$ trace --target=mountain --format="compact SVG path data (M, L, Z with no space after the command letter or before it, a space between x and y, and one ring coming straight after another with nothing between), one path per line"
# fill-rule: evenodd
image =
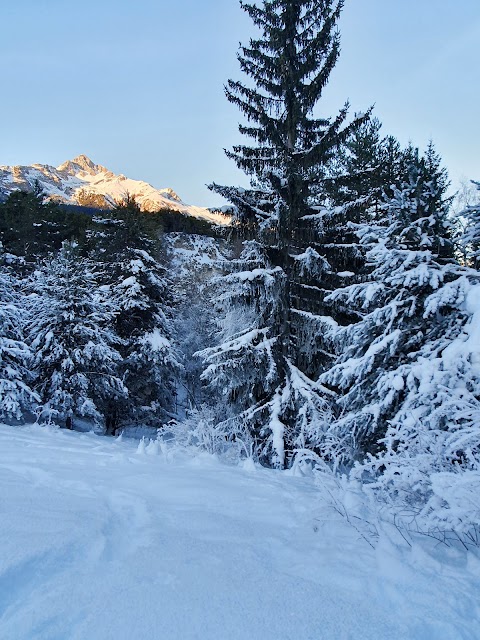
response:
M37 181L48 198L63 203L102 208L110 208L122 200L128 195L134 198L144 211L156 211L160 209L169 209L184 214L205 219L218 224L224 224L229 220L218 211L212 211L206 208L187 205L171 188L157 189L146 182L130 179L121 174L115 174L102 165L96 164L85 155L79 155L72 160L68 160L57 167L39 164L27 166L0 166L0 196L5 196L16 190L31 190Z

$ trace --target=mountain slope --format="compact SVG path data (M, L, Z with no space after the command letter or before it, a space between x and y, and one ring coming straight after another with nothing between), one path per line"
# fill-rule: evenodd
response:
M319 492L310 479L259 468L250 463L243 466L228 466L207 455L176 451L158 442L147 444L32 426L14 428L0 425L0 484L2 488L0 534L0 637L11 640L134 640L143 638L169 640L345 640L349 639L472 640L480 638L478 557L435 546L429 551L385 545L374 550L334 512L322 512Z
M225 217L208 209L185 204L172 189L157 189L146 182L130 179L121 174L115 174L102 165L96 164L85 155L80 155L56 167L48 165L36 164L29 166L0 166L0 194L7 195L15 190L22 189L30 190L37 181L45 194L51 199L64 203L109 208L121 201L128 195L133 196L144 211L156 211L160 209L169 209L184 214L208 220L218 224L224 224L228 221Z

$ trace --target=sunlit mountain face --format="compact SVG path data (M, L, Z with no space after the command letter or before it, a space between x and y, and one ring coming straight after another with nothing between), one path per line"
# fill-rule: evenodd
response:
M145 182L128 178L121 174L115 174L102 165L95 163L85 155L80 155L71 160L67 160L57 167L40 164L25 166L0 166L0 197L4 198L14 190L31 190L38 184L48 199L62 203L108 209L123 201L127 196L134 198L142 210L151 212L166 209L223 224L227 221L225 216L202 207L198 207L187 204L170 188L158 189Z

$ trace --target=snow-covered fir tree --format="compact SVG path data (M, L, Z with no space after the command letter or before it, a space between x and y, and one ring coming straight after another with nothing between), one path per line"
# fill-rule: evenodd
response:
M375 478L373 489L384 499L393 500L394 505L418 517L418 526L436 530L453 531L467 538L478 525L480 512L477 500L480 484L480 272L451 264L443 267L437 285L436 274L431 272L434 291L422 302L424 338L418 347L393 370L378 377L377 384L392 401L392 409L379 452L356 469L359 478Z
M215 298L220 336L219 345L205 350L201 353L207 365L202 377L214 388L222 390L223 401L234 413L223 420L227 431L247 440L260 460L265 463L281 467L288 462L286 445L297 454L314 450L321 439L322 428L329 420L329 407L310 378L288 358L286 378L278 365L279 337L275 332L282 309L285 273L279 266L274 266L269 259L265 247L255 241L245 241L241 256L230 264L231 272L213 282L213 287L218 292ZM298 346L297 358L306 357L313 345L306 340Z
M278 338L272 329L280 311L283 271L269 263L262 246L254 241L247 241L239 259L231 262L232 272L215 279L212 284L219 338L217 346L199 352L206 365L202 377L214 391L213 404L217 403L220 396L223 405L231 406L231 413L217 419L230 425L231 434L241 433L245 424L260 456L283 465L285 458L283 439L284 426L276 423L274 419L276 396L281 380L275 353Z
M210 345L215 328L215 320L218 316L212 303L209 284L213 277L219 275L230 257L231 249L226 240L202 235L180 232L165 234L164 241L168 250L168 265L169 275L173 283L174 294L179 303L175 305L175 334L181 350L183 373L179 380L178 395L178 418L184 418L186 412L190 412L207 401L208 391L200 380L203 367L201 360L195 354ZM213 401L211 415L218 404Z
M325 258L325 268L321 274L311 274L309 281L298 277L300 300L295 306L302 308L307 303L306 309L331 318L334 324L347 325L359 319L358 311L328 296L332 291L362 280L365 269L365 251L354 231L353 223L358 224L377 219L380 214L385 184L398 183L397 158L402 155L398 145L398 156L392 152L395 148L392 138L380 139L381 124L377 118L372 118L355 127L328 163L325 177L317 186L318 196L323 190L323 200L319 198L319 204L312 213L304 218L304 222L312 226L309 236L309 240L316 253ZM319 355L317 366L313 373L318 374L320 370L328 368L335 358L328 340L324 340L325 332L317 332Z
M124 382L129 391L127 415L138 423L158 423L172 418L175 410L176 394L176 382L181 366L176 346L173 340L173 321L171 286L164 269L146 250L131 248L125 251L124 258L116 264L118 271L117 281L110 288L116 311L116 329L123 341L123 345L120 349L123 355Z
M460 309L464 299L462 288L467 276L454 260L448 215L449 200L445 195L449 182L431 145L423 158L416 152L412 154L408 180L394 189L393 197L385 203L385 218L383 223L358 225L357 232L368 251L367 258L371 271L368 281L338 290L331 294L331 298L355 307L363 316L359 322L334 330L333 335L339 355L339 361L319 378L321 382L338 392L338 418L332 424L325 439L325 449L332 459L349 463L362 458L368 453L377 454L384 449L387 430L417 393L422 382L411 371L427 358L435 359L461 331L467 317ZM424 410L430 412L429 403L425 401Z
M466 254L467 261L476 269L480 269L480 182L472 182L477 188L478 202L470 205L460 214L465 218L466 222L465 230L461 242Z
M411 156L416 151L412 145L403 150L397 140L392 136L380 137L381 123L375 116L353 130L330 162L325 184L329 202L333 210L329 233L335 234L337 226L341 227L339 234L343 234L351 238L352 234L350 223L356 224L378 220L382 214L384 200L393 197L393 188L408 179ZM432 146L433 156L435 152ZM335 260L334 255L331 260Z
M30 350L23 339L24 328L26 311L16 287L14 276L4 263L4 257L2 245L0 243L0 420L12 420L21 421L26 415L33 412L39 399L30 387L32 378L30 368L32 359Z
M263 461L278 466L288 464L296 452L315 442L323 428L329 409L309 375L317 370L325 349L315 344L315 335L324 332L325 319L313 300L319 295L311 280L331 270L325 258L309 245L313 227L307 217L315 213L324 196L318 185L335 150L368 116L359 116L347 125L348 104L333 119L313 117L313 111L320 99L339 54L339 36L336 26L343 5L343 1L280 0L266 1L259 5L240 3L262 34L241 48L238 57L241 69L252 80L254 87L230 79L226 90L227 98L239 107L248 121L240 126L240 132L255 141L252 146L238 145L226 154L252 178L249 190L212 184L212 189L225 197L237 207L234 222L249 238L254 238L267 249L263 265L250 268L244 254L238 263L239 273L227 274L225 284L230 284L234 293L227 305L230 311L238 304L240 317L259 318L245 324L236 335L228 335L215 352L208 352L208 368L205 375L221 390L227 377L222 371L236 371L235 382L228 387L234 414L243 416L244 424L254 435ZM304 335L308 334L310 357L305 358ZM252 377L257 381L248 392ZM235 365L236 355L243 362Z
M113 407L107 430L112 431L122 424L128 423L147 424L159 424L170 419L175 411L176 393L176 379L181 369L178 352L173 339L174 328L172 307L174 300L171 283L164 268L158 260L159 246L154 216L143 214L133 199L127 198L126 202L96 221L98 225L91 236L92 256L104 264L103 293L115 309L115 329L121 341L119 347L122 358L122 379L129 394Z
M96 265L81 256L75 244L65 243L56 257L46 261L33 273L30 284L32 292L28 298L29 318L26 328L28 340L33 352L33 371L35 378L35 388L43 404L42 418L71 422L77 415L101 423L108 418L109 407L127 396L127 391L120 377L121 356L118 350L121 342L113 329L114 315L112 305L105 301L99 290L101 275Z
M329 200L333 206L337 207L337 218L343 218L343 225L349 221L357 223L366 221L367 217L378 211L383 194L386 155L383 149L387 142L380 137L381 122L376 118L372 118L351 132L350 136L340 148L333 158L329 168L329 179L326 183Z

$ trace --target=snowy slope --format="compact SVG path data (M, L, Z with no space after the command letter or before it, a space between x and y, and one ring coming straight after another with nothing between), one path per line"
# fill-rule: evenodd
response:
M157 443L145 447L136 443L38 427L0 427L0 637L10 640L153 640L301 640L472 639L480 637L478 598L480 567L477 557L452 550L417 551L382 545L375 552L333 513L327 519L311 480L249 466L229 467L208 456L161 451Z
M144 211L154 211L164 208L225 225L228 219L218 213L213 213L208 209L185 204L172 189L157 189L145 182L130 179L121 174L117 175L100 165L96 164L85 155L80 155L72 160L66 161L57 168L48 165L36 164L29 166L0 166L0 194L7 194L17 189L30 189L38 181L44 192L51 198L61 202L73 204L94 204L107 207L123 200L127 194L134 197Z

